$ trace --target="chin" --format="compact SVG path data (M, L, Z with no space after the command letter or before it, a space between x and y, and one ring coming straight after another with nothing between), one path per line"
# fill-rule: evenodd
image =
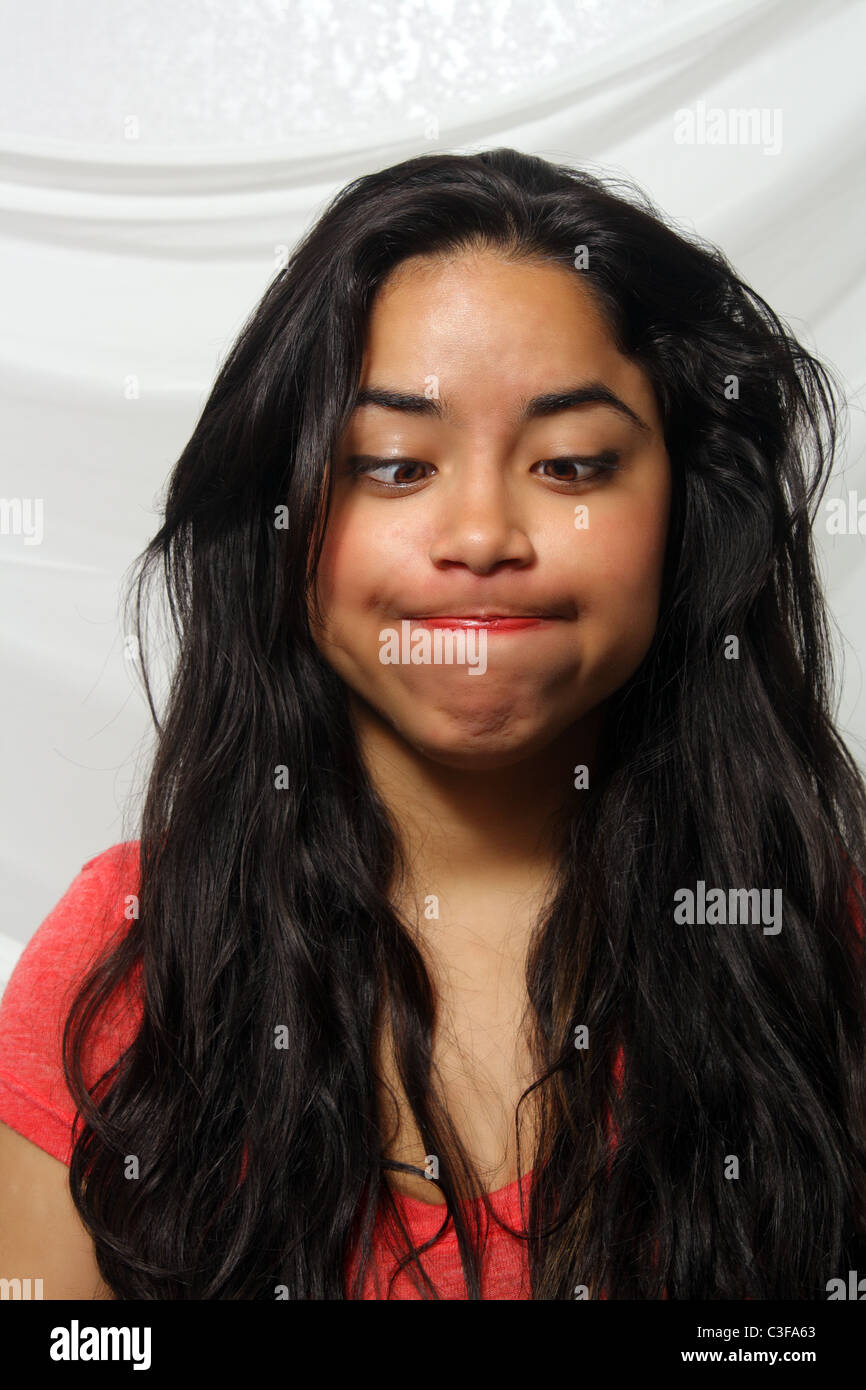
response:
M432 762L457 769L493 770L516 764L548 745L557 731L521 724L515 717L512 709L499 712L447 715L440 711L431 712L428 719L419 721L416 711L412 721L389 721L404 740Z

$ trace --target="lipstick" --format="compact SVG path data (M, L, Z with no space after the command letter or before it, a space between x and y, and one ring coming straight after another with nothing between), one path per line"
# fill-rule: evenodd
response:
M496 618L435 616L410 619L411 623L433 628L471 628L505 632L549 625L552 620L539 616L504 617Z

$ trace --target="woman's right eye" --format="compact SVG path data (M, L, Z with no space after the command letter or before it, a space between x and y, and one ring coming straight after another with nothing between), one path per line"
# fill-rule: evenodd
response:
M417 477L384 479L372 475L391 469L414 471L422 470L431 466L421 461L410 458L392 458L388 459L369 455L351 455L347 461L347 465L352 476L367 475L380 485L398 490L412 485L424 479Z

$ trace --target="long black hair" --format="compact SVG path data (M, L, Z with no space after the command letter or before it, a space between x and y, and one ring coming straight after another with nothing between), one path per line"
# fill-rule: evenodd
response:
M311 640L309 616L331 489L330 457L354 407L371 301L389 272L408 256L478 249L566 266L596 296L618 349L648 373L660 406L674 484L659 619L647 657L604 709L602 776L579 792L564 824L555 894L536 924L525 963L537 1072L531 1091L540 1119L523 1224L534 1298L756 1298L824 1299L827 1280L866 1266L866 995L860 924L866 799L862 777L833 724L833 659L811 535L840 434L841 388L713 245L678 233L634 186L506 148L471 154L430 153L354 180L336 195L269 286L230 351L169 481L162 525L140 557L128 601L157 738L139 832L137 911L78 992L64 1035L66 1077L86 1122L71 1159L70 1186L107 1283L118 1298L239 1299L359 1297L377 1212L394 1213L377 1102L377 1042L389 1023L401 1082L427 1152L439 1156L444 1226L454 1221L470 1299L480 1297L477 1207L461 1204L482 1189L430 1074L436 996L417 945L386 894L402 856L399 835L363 769L348 714L346 688ZM675 893L702 880L710 887L783 890L784 929L675 922ZM143 1013L132 1043L94 1086L83 1084L86 1037L119 986L139 970ZM164 582L177 651L161 723L147 673L146 601L154 574ZM437 1295L402 1227L397 1244L423 1298ZM358 1280L346 1285L349 1252L360 1256ZM129 1154L140 1162L135 1182L123 1169ZM586 1025L589 1047L575 1046L576 1026Z

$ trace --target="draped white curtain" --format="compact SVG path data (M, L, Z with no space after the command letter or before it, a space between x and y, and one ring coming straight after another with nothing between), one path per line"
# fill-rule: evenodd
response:
M363 0L359 3L201 0L184 7L111 3L118 64L94 15L102 3L41 3L8 15L0 65L0 402L3 424L0 644L4 669L3 921L0 925L0 984L20 949L86 859L133 831L151 744L149 716L126 655L118 601L128 567L158 525L159 493L199 414L220 360L288 248L340 186L362 173L432 149L464 151L506 145L637 181L681 227L720 245L742 275L842 378L852 406L831 494L866 498L860 394L866 365L866 242L864 238L864 4L850 0L621 1L493 0L481 23L447 0ZM859 698L865 637L863 535L818 533L843 672L839 718L858 760L866 764L866 717ZM757 125L741 125L736 112L755 110Z

